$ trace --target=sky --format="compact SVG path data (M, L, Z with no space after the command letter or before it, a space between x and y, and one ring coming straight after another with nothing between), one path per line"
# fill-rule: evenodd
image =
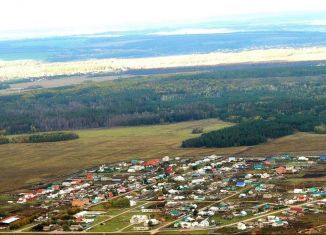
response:
M109 31L137 29L149 27L167 26L216 19L224 18L272 14L280 14L326 12L326 0L0 0L0 38L11 38L22 36L39 36L44 34L53 35L79 34ZM319 19L319 23L326 24L326 15L324 19Z

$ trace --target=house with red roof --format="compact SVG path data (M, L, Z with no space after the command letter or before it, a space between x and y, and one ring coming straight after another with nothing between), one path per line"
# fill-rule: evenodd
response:
M160 164L160 160L158 159L153 159L146 161L141 164L146 167L157 166Z
M171 174L169 175L174 174L174 171L172 166L169 166L165 168L165 173L167 174Z
M290 210L291 212L298 213L303 213L304 209L303 207L291 207Z
M297 201L303 202L307 200L307 199L306 195L298 195L296 198Z
M82 180L80 179L73 179L71 183L73 185L77 185L82 184Z
M285 174L286 172L286 168L284 166L280 166L275 169L275 170L277 174Z
M94 178L94 174L92 173L88 173L85 175L85 179L89 180L93 180Z
M90 203L89 199L87 198L83 198L85 199L75 199L71 201L71 205L77 207L82 207Z
M60 186L58 185L52 185L52 190L57 191L59 191L60 190Z
M44 189L37 189L36 192L36 194L41 195L39 194L43 194L47 191Z
M118 193L126 193L127 191L127 189L126 188L121 186L122 187L118 187L117 190Z

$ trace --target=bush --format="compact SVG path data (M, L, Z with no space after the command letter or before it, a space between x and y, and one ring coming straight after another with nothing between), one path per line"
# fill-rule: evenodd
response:
M12 143L28 143L29 140L29 136L24 136L26 135L22 136L13 137L11 140Z
M130 203L128 198L124 197L125 198L119 198L111 201L111 207L118 208L125 208L130 206Z
M203 133L203 128L201 127L197 127L192 130L192 134L196 134Z
M67 208L67 213L70 215L74 215L79 212L80 212L80 208L78 207L72 207L68 209Z
M65 224L62 226L64 231L70 231L70 229L69 225Z
M317 126L314 128L315 133L320 134L326 134L326 125L324 124Z

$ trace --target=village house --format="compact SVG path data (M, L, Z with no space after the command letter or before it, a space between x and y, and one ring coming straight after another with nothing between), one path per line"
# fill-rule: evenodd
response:
M15 216L12 216L5 218L1 220L0 221L0 229L4 229L8 227L13 223L21 219L19 218L21 217Z
M146 215L133 215L130 220L131 225L132 224L136 224L143 223L147 221L148 221L148 216Z
M74 207L83 207L91 202L90 201L88 198L83 198L85 199L74 199L71 201L71 205Z

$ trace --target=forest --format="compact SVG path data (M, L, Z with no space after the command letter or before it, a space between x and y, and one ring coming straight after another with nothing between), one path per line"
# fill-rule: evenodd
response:
M271 138L275 138L290 134L296 131L310 131L319 130L326 122L326 66L289 66L288 67L248 68L208 72L145 76L134 77L102 82L89 82L84 84L59 88L43 89L16 94L0 96L0 132L7 134L13 134L49 131L56 131L89 128L144 125L177 122L210 118L216 118L239 124L219 131L204 134L200 137L182 142L182 146L187 147L213 146L217 147L245 145L250 145L263 142Z

